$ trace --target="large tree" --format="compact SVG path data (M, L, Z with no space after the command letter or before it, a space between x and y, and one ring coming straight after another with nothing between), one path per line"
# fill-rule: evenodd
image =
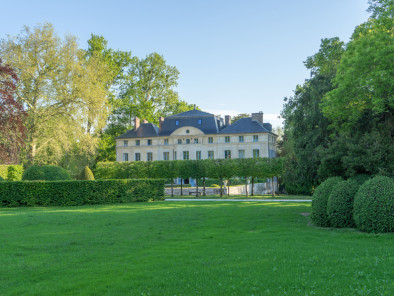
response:
M14 69L7 65L4 66L0 57L0 163L15 164L19 163L20 152L24 145L25 127L23 123L26 115L21 105L16 101L15 96L16 86L18 79Z
M66 36L63 40L57 36L52 25L45 23L32 29L25 27L19 36L10 37L0 41L1 57L15 69L19 79L18 87L16 91L17 100L24 106L28 114L26 122L27 132L27 153L30 163L59 163L68 152L74 150L90 155L94 155L97 142L97 132L104 127L107 116L107 97L108 73L104 64L95 55L86 60L86 53L79 49L75 36Z

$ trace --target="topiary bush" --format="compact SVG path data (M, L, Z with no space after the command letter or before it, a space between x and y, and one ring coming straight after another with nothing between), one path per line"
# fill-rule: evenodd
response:
M340 177L331 177L326 180L318 186L314 192L312 200L312 214L311 216L312 220L316 225L326 227L330 226L329 221L327 214L327 203L329 196L336 185L344 180Z
M353 208L354 198L359 188L358 182L352 180L348 180L337 183L331 192L328 199L327 204L327 214L329 221L330 226L340 228L351 227L355 227L355 223L353 217Z
M82 171L79 177L80 180L95 180L94 176L92 172L88 166L85 166L85 167Z
M33 165L27 169L23 175L23 180L30 180L28 181L37 180L54 181L67 180L71 180L71 178L68 172L64 169L58 166L52 165L38 166L40 165Z
M355 223L357 228L362 231L373 232L394 232L394 182L391 178L383 176L377 176L361 185L355 197L354 204L354 211L353 209Z

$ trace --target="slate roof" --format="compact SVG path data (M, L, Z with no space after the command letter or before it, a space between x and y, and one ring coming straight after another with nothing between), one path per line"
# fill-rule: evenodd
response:
M118 137L116 137L116 139L129 138L138 138L153 137L157 137L159 134L159 128L155 125L152 123L144 123L140 125L140 126L137 130L131 129L133 130L128 130L125 134L121 135Z
M203 117L207 116L211 117L213 116L214 118L214 114L209 113L194 109L195 110L191 110L181 113L167 117L165 118L168 119L184 117Z
M242 118L240 119L234 123L220 130L219 134L228 134L249 133L268 133L272 131L272 126L268 123L264 123L262 124L256 121L252 120L252 118Z
M191 126L199 129L206 134L217 134L220 128L220 123L214 115L209 113L204 112L197 110L192 110L186 112L165 118L165 119L162 125L162 128L159 134L161 136L167 136L173 133L176 129L187 126ZM201 119L201 124L197 124L199 119ZM175 125L177 120L179 121L179 125ZM183 115L187 113L191 115Z

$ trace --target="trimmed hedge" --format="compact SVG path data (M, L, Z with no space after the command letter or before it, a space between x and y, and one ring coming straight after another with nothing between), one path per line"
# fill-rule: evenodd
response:
M22 180L23 170L23 166L21 165L0 165L0 177L1 177L5 180L14 181L18 181Z
M344 180L339 177L331 177L326 180L318 186L314 192L312 200L312 214L311 216L312 220L316 225L326 227L330 226L329 221L327 214L327 203L329 196L336 185Z
M329 220L329 224L334 227L340 228L351 227L355 227L355 223L353 217L353 208L354 198L359 188L358 182L351 180L346 180L348 181L343 181L337 184L329 196L327 204L327 215Z
M0 182L0 207L6 207L33 206L74 206L100 204L140 202L144 202L154 200L164 200L164 180L109 180L87 181L54 181L50 182L42 181L34 181Z
M88 166L85 166L85 167L82 171L79 177L79 180L95 180L94 176L92 172Z
M383 176L378 176L366 182L359 188L354 201L354 218L357 228L362 231L373 232L394 232L394 182L391 178Z
M38 180L52 181L67 180L71 180L71 178L68 172L63 168L58 166L52 165L47 165L41 166L37 165L33 165L27 169L23 175L23 180L27 180L31 181Z

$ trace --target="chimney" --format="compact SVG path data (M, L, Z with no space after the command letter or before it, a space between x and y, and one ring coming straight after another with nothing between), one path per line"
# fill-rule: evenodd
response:
M252 113L252 120L256 121L262 124L263 122L263 112L261 111L258 112L260 113Z
M143 121L143 124L149 123L148 122L145 118Z
M159 117L159 130L161 131L162 130L162 126L164 121L164 117Z
M231 116L230 115L226 115L225 118L225 126L227 126L231 125Z
M137 116L134 121L135 125L134 123L134 130L137 130L139 128L140 124L140 120Z

